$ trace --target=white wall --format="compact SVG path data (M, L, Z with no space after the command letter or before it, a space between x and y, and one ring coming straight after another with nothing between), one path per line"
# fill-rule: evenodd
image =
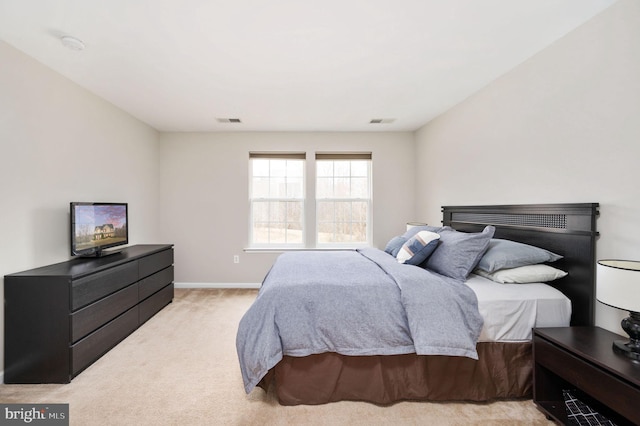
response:
M130 239L132 243L161 242L158 237L159 161L157 132L0 40L0 188L2 236L0 244L0 290L3 294L4 275L69 259L69 201L123 201L129 203ZM4 341L3 308L0 308L0 341ZM0 363L2 363L4 346L0 345Z
M623 0L421 129L416 134L417 158L420 165L417 169L419 219L434 221L440 218L440 205L587 202L599 202L601 214L597 224L601 236L597 243L597 258L640 259L640 109L640 1ZM618 321L627 314L597 303L596 324L623 334Z
M383 248L389 238L405 231L405 222L413 220L414 204L414 142L412 133L270 133L161 133L161 222L164 240L175 244L176 267L176 281L192 283L260 283L278 254L271 253L246 253L242 250L248 246L249 230L248 168L250 151L307 151L307 158L314 158L315 151L371 151L373 160L373 244ZM240 264L233 264L233 255L240 255Z

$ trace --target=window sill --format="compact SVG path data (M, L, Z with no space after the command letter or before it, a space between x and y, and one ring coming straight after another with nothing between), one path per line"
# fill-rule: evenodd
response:
M359 248L366 247L368 246L351 246L349 247L317 247L313 248L299 247L275 247L271 248L263 247L257 247L245 248L242 250L246 253L279 253L295 251L353 251Z

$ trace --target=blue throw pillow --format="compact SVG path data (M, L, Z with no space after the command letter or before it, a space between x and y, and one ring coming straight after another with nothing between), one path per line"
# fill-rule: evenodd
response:
M420 266L446 276L464 281L471 272L476 266L487 249L490 241L495 232L494 226L486 226L482 232L474 233L459 232L449 227L445 227L440 233L440 243L437 248L427 260Z
M430 231L436 233L444 227L437 227L425 225L421 225L412 227L406 231L403 235L394 237L385 245L384 251L396 258L399 251L403 244L416 235L419 231Z
M428 231L436 233L439 233L440 230L445 229L445 227L440 227L425 225L421 225L419 226L415 226L410 228L401 236L405 238L405 241L407 241L413 237L419 232L424 231Z
M440 237L438 234L428 231L419 231L416 235L407 241L400 249L396 257L399 263L414 265L418 265L425 261L436 248L438 244Z
M384 251L394 257L396 257L403 244L408 240L402 236L396 236L389 241L385 247Z

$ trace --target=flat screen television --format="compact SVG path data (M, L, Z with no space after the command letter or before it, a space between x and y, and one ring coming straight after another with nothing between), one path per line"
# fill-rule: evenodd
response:
M88 202L70 202L70 222L71 256L82 256L99 257L119 252L113 250L105 251L105 249L128 244L128 203Z

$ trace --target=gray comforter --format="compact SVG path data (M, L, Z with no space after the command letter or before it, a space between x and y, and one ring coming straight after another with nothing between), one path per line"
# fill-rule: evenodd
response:
M345 355L381 355L404 354L463 356L478 359L475 346L483 324L474 292L463 283L415 266L400 264L393 257L378 249L367 248L355 251L291 252L279 256L264 281L255 301L240 321L236 344L245 390L248 394L272 367L286 355L299 357L326 352L335 352Z

